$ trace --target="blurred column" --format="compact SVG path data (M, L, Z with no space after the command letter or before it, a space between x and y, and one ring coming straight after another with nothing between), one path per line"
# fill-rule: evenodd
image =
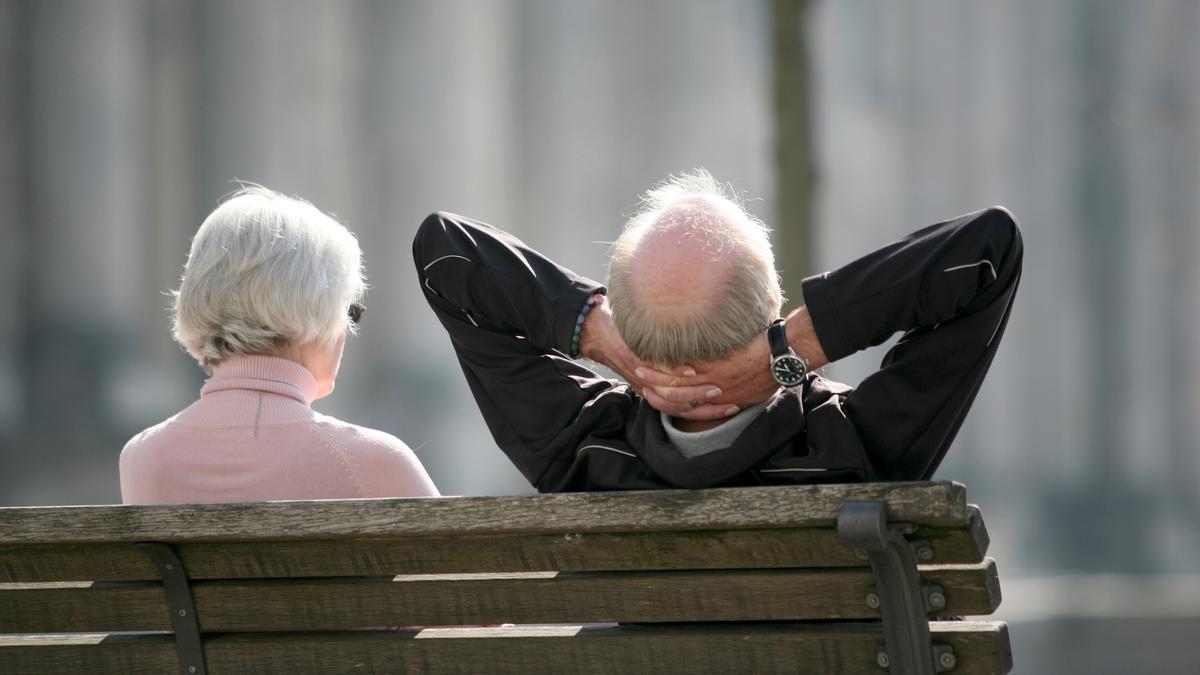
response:
M530 0L519 5L518 79L520 208L541 249L584 274L603 279L609 242L619 233L639 194L670 174L703 167L751 197L750 210L771 221L773 128L770 92L769 13L763 4L719 0L666 0L652 3L636 2Z
M774 64L776 200L775 219L776 257L786 269L782 279L784 292L790 307L802 305L801 280L816 272L812 245L815 160L812 139L812 96L809 28L811 12L809 0L771 0L771 12Z
M1075 188L1078 134L1064 132L1076 128L1080 105L1078 65L1071 36L1077 32L1078 8L1068 3L1045 3L1029 0L1012 8L1018 20L1007 27L989 20L980 31L997 35L1019 72L1015 86L1004 93L1003 114L1014 121L1017 134L1005 143L1017 153L1016 160L1003 170L1020 186L1013 207L1022 224L1025 243L1025 272L1002 352L1010 341L1014 348L1000 382L1020 400L1015 415L1023 421L1017 426L1001 418L1006 428L988 439L988 450L1002 457L1007 466L990 466L983 475L992 480L997 496L1008 494L1010 485L1021 485L1044 494L1062 492L1066 486L1079 484L1092 459L1091 440L1085 432L1098 412L1092 409L1089 387L1080 383L1081 374L1100 369L1085 346L1089 340L1089 288L1084 270L1090 263L1078 240L1079 202L1069 197ZM1042 518L1056 507L1044 504L1040 498L1007 500L1016 507L1030 509L1027 518ZM1048 557L1052 549L1036 538L1022 549ZM1011 49L1018 40L1023 48Z
M509 69L511 3L504 1L432 3L285 1L273 0L252 3L224 1L201 3L201 166L204 207L215 206L217 196L234 189L233 178L261 182L275 189L305 197L344 220L360 239L370 284L368 329L348 344L338 394L317 404L318 409L394 433L419 448L432 437L440 439L433 457L422 456L444 490L481 491L508 462L500 454L485 451L491 444L481 420L454 420L439 403L456 390L462 407L470 406L464 384L437 376L452 359L446 339L430 316L413 279L410 249L413 234L423 215L439 207L504 220L511 193ZM483 457L497 465L481 472L462 472L460 466Z
M1136 365L1121 392L1132 401L1120 446L1123 479L1134 489L1154 549L1160 552L1153 563L1161 570L1178 571L1188 569L1184 561L1200 549L1200 532L1192 525L1197 517L1197 438L1195 422L1198 416L1196 316L1200 315L1200 281L1196 272L1198 199L1196 187L1200 182L1200 101L1197 91L1196 67L1200 53L1193 33L1200 24L1200 8L1195 3L1178 1L1147 4L1126 23L1127 61L1122 71L1112 117L1116 132L1127 139L1130 193L1124 227L1130 232L1121 256L1125 273L1118 275L1129 288L1129 305L1120 311L1121 323L1132 328L1120 360Z
M27 89L29 85L27 57L28 12L27 3L5 0L0 3L0 204L3 208L0 212L0 439L15 435L25 414L25 375L21 353L28 306L26 294L28 215L27 184Z
M1075 38L1079 98L1088 103L1079 108L1075 126L1076 179L1073 196L1079 208L1077 243L1086 252L1083 272L1090 290L1089 329L1091 361L1104 367L1088 369L1084 390L1091 393L1090 408L1096 413L1085 433L1092 455L1085 468L1094 489L1110 489L1129 466L1121 445L1124 416L1104 413L1114 405L1113 386L1127 380L1132 373L1124 357L1130 328L1126 322L1117 319L1118 312L1129 307L1130 288L1123 276L1112 272L1122 269L1128 244L1125 228L1131 184L1129 166L1131 159L1126 141L1130 133L1119 122L1124 94L1121 77L1129 59L1125 31L1131 9L1120 2L1108 2L1097 8L1086 2L1078 3L1080 21Z
M206 142L199 149L204 212L216 206L217 198L238 188L234 179L262 183L274 190L304 196L326 210L342 212L353 206L360 181L356 154L362 149L357 140L362 127L361 100L365 84L362 57L366 5L361 2L325 2L321 0L266 0L251 2L224 0L198 3L200 72L193 114Z
M146 139L144 50L145 26L140 6L115 0L78 0L31 4L30 142L36 153L31 157L31 210L32 216L29 347L33 425L60 430L104 428L107 422L107 371L112 356L137 350L132 327L137 325L145 253L143 237Z
M514 163L517 104L513 53L517 48L515 3L509 0L472 0L436 3L367 2L362 23L364 104L360 136L364 204L369 205L361 233L372 289L368 299L371 326L347 353L355 388L371 394L357 409L359 421L389 430L413 446L443 493L468 494L529 491L528 485L493 442L458 371L449 341L429 310L417 284L411 256L412 238L423 217L435 209L459 212L520 231L526 222L526 206L514 195L520 169Z
M200 122L206 101L200 88L199 38L198 33L200 14L197 3L191 0L161 0L145 5L148 39L146 72L148 118L144 132L149 141L146 158L149 189L146 194L147 224L143 229L146 254L146 282L139 290L147 311L142 313L138 328L146 333L156 361L166 361L181 350L170 338L168 309L172 301L166 291L176 288L191 238L214 199L205 194L201 180L201 152Z
M380 253L372 232L391 227L391 221L373 222L369 204L383 197L363 181L364 154L379 145L368 129L364 108L367 84L365 31L370 22L369 7L365 2L324 2L320 0L269 0L251 3L224 1L198 3L195 12L201 29L197 35L196 90L182 93L196 102L187 109L203 142L196 147L196 208L185 228L189 238L209 211L241 181L260 183L279 192L303 197L346 224L360 238L370 279L374 271L391 260ZM352 420L363 424L361 413L370 397L358 383L339 389L338 395L317 404L319 409L335 413L359 412ZM342 382L354 381L362 342L355 338L348 347ZM373 324L379 325L390 313L375 305L375 293L368 300ZM182 264L188 241L186 237L171 258Z
M516 65L513 77L520 114L513 129L519 139L514 158L522 214L512 226L539 250L583 274L595 277L603 274L604 241L612 241L622 222L613 206L633 204L637 191L648 186L631 189L622 201L613 203L611 187L620 175L597 173L599 167L620 167L620 173L629 174L644 171L638 156L656 143L644 132L655 127L668 112L664 101L670 90L649 91L645 81L654 75L649 54L654 48L641 38L652 28L651 9L641 4L588 1L563 3L552 0L534 0L517 5L520 39L515 46Z
M199 6L192 0L160 0L150 3L137 3L136 26L145 40L137 55L139 135L138 170L143 178L131 205L140 212L137 234L139 252L135 270L136 286L129 290L136 314L127 328L134 334L128 338L137 348L116 350L106 383L113 420L128 432L139 430L173 414L196 397L203 373L171 338L170 291L177 287L190 239L202 219L205 207L201 200L199 116L204 103L199 86L198 42Z
M1151 19L1164 38L1155 42L1154 64L1161 76L1155 83L1153 129L1164 154L1161 169L1165 202L1162 226L1166 236L1162 249L1168 258L1161 298L1163 325L1157 336L1170 361L1163 368L1166 420L1165 445L1169 454L1166 471L1177 519L1193 522L1200 503L1200 339L1200 274L1195 263L1200 256L1200 235L1196 221L1200 210L1200 121L1200 43L1194 38L1200 30L1200 5L1191 1L1152 5Z

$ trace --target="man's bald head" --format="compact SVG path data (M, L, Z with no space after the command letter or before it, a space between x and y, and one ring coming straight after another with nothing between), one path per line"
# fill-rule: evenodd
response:
M720 204L710 203L709 198L687 198L667 207L641 234L630 253L628 274L630 285L631 300L647 311L668 319L682 319L713 311L716 300L730 275L729 237L723 235L722 216L719 212Z
M617 326L629 348L640 358L651 363L670 366L715 360L745 346L777 316L783 303L766 227L743 210L724 187L705 171L701 170L672 178L643 195L642 208L631 219L613 247L609 268L609 300Z

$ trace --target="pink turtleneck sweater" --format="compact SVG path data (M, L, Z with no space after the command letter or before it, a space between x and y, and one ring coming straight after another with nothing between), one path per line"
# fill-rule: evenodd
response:
M356 426L313 411L310 404L317 392L316 380L306 368L289 360L267 356L241 356L221 362L202 389L200 399L176 415L136 435L125 446L120 457L120 480L123 503L187 503L385 497L438 496L438 491L412 450L398 438L380 431Z

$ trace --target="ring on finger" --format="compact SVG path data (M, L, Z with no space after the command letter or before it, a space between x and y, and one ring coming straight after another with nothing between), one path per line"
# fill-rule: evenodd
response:
M701 403L697 400L692 400L690 401L689 401L688 405L693 409L700 407Z

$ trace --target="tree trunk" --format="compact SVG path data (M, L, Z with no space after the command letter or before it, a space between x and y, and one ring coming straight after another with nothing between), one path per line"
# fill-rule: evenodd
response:
M812 224L813 210L814 166L811 128L809 47L806 29L810 0L771 0L771 15L773 40L776 174L775 190L776 208L774 228L777 266L783 278L783 291L793 307L802 303L800 282L813 268Z

